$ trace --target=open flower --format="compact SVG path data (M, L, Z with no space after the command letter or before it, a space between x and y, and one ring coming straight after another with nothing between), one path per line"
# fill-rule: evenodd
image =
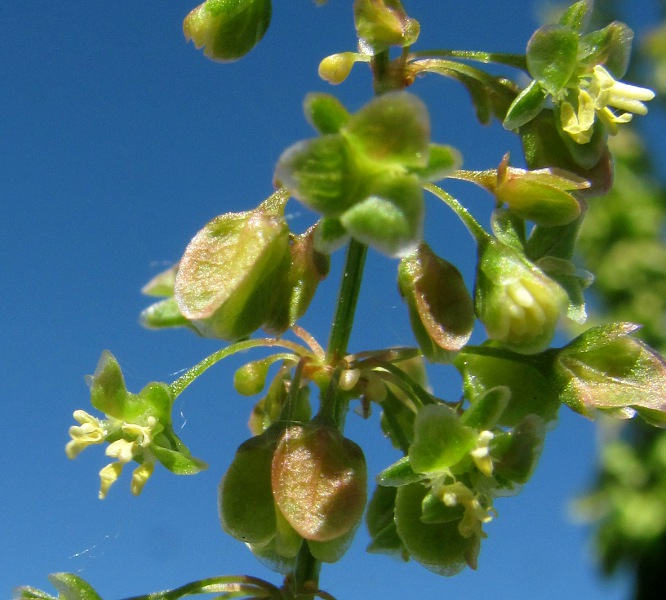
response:
M599 118L604 124L611 135L616 135L619 124L631 122L633 114L644 115L648 113L644 102L652 100L655 96L654 92L648 89L616 81L602 65L596 65L591 72L580 75L577 99L573 101L565 100L560 104L560 118L563 130L569 134L578 144L588 143L592 137L595 118Z
M139 463L132 473L131 490L134 495L139 495L158 462L176 474L194 474L207 467L205 463L191 456L190 452L175 434L171 422L171 410L175 396L169 385L161 383L149 383L138 395L127 392L118 363L110 353L104 351L94 375L90 377L91 402L94 407L105 413L106 419L100 419L82 410L74 411L74 418L79 424L71 427L69 431L71 439L65 447L66 455L72 459L88 446L109 442L105 455L115 460L101 469L99 498L105 498L111 486L120 476L125 464L132 462Z

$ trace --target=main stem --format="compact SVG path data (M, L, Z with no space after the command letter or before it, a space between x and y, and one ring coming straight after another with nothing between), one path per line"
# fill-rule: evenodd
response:
M328 363L333 366L346 355L353 324L363 273L367 251L367 246L352 238L349 244L334 317L331 329L326 357ZM294 572L293 589L296 596L302 594L304 598L314 598L313 591L318 589L321 562L314 558L310 552L306 542L304 542L297 556ZM374 56L371 62L375 95L380 95L393 88L395 84L390 73L390 58L387 50ZM333 407L332 414L340 414L339 407Z

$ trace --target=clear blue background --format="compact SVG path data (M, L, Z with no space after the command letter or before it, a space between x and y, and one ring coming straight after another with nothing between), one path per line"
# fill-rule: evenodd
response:
M9 598L13 586L24 584L51 590L45 575L57 571L75 572L90 581L105 599L120 598L167 588L216 574L250 573L279 583L280 577L259 565L245 548L221 532L216 511L216 487L238 444L249 436L245 424L254 401L236 395L229 379L242 360L236 357L210 371L177 400L174 425L194 454L210 462L210 469L195 477L177 477L159 468L138 499L129 494L129 474L125 474L102 503L97 499L98 471L108 460L95 446L70 463L63 452L74 409L89 407L83 374L92 373L102 350L108 347L122 364L129 390L137 391L150 380L169 380L220 346L185 331L151 332L139 328L136 315L150 302L138 293L144 282L179 258L190 238L209 220L220 213L251 208L272 192L271 175L279 153L293 142L313 134L302 115L301 100L309 90L334 91L354 111L372 96L366 67L357 66L347 83L333 90L316 77L318 61L329 53L355 49L350 0L332 0L320 9L308 0L277 1L272 25L263 42L245 60L229 65L212 64L182 38L181 21L194 2L144 0L132 2L5 0L0 6L0 145L0 203L4 225L0 237L0 297L4 315L0 351L2 482L0 494L0 598ZM506 600L518 598L609 600L627 597L628 580L601 581L596 573L586 529L572 522L568 502L585 488L593 469L596 426L563 409L559 426L550 434L540 466L521 496L497 501L498 518L487 526L478 571L443 580L414 563L404 564L363 552L368 539L363 529L352 550L338 564L323 568L321 585L340 599L434 597ZM406 9L423 24L419 48L443 47L521 52L539 20L533 0L455 2L410 0ZM520 156L516 140L498 125L480 128L464 91L454 82L430 75L413 86L431 108L434 140L459 147L469 169L493 168L508 149ZM395 284L395 262L371 253L351 350L414 344ZM471 285L473 247L465 231L446 208L429 198L427 237L436 250L463 268ZM380 435L375 414L369 421L350 416L347 435L363 445L373 474L397 457ZM325 344L342 255L334 255L333 270L303 324ZM449 186L486 224L491 198L464 185ZM460 393L456 372L442 367L433 371L433 382L441 394L453 399ZM631 22L640 34L652 19L647 1L632 2ZM295 203L288 206L295 231L307 228L313 217Z

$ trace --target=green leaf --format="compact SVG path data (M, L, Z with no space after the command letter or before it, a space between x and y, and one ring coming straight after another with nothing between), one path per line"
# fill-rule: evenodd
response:
M490 430L495 427L500 420L508 405L511 398L511 390L506 386L499 386L489 389L479 397L474 400L461 416L461 424L477 430Z
M339 132L342 127L346 125L349 120L350 115L346 109L338 99L329 94L312 92L307 94L304 101L304 110L307 121L321 134L334 134Z
M362 243L367 244L390 256L402 256L412 251L421 240L423 227L424 209L423 192L417 179L412 176L398 176L393 178L383 177L373 184L371 195L354 205L341 215L340 221L351 236Z
M340 131L344 136L359 153L371 160L387 166L396 166L422 168L428 166L428 154L430 138L430 121L428 111L424 103L415 95L402 91L397 91L384 94L372 100L350 118L348 124Z
M577 66L578 32L568 27L550 25L542 27L535 32L528 43L526 56L529 71L533 78L538 81L547 92L555 96L565 87L575 72Z
M339 537L331 540L323 541L309 540L306 542L313 557L318 560L328 563L333 563L338 561L344 555L351 545L355 537L358 524L354 527Z
M542 451L546 431L543 419L533 413L524 417L507 436L501 445L501 450L496 458L495 450L491 441L491 454L493 458L493 474L519 484L524 484L530 479L537 464Z
M193 41L197 49L204 47L204 55L213 60L223 62L235 61L249 52L261 39L269 27L272 9L271 0L208 0L188 14L183 23L183 29L186 39Z
M453 466L464 458L475 448L477 441L477 433L461 423L459 416L450 408L442 404L424 406L417 415L415 423L415 432L414 441L409 450L409 461L412 468L416 473L432 474L441 472Z
M537 80L533 80L515 99L509 108L503 122L503 127L508 130L516 130L533 119L543 110L547 97L543 87Z
M397 461L392 465L383 470L376 478L377 482L380 486L391 487L396 487L420 481L425 477L420 473L415 472L410 462L409 457L405 456Z

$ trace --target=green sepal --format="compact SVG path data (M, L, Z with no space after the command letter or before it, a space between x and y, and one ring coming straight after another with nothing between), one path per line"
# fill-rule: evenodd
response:
M133 394L127 391L120 366L111 353L105 350L101 356L94 374L89 377L91 404L100 411L118 420L133 423L141 422L151 416L164 423L171 422L171 409L174 399L171 389L167 384L159 382L153 382L146 385L139 394Z
M398 284L400 292L408 306L412 329L425 357L432 361L450 362L450 352L458 351L466 344L471 335L475 320L473 302L460 273L454 266L434 254L427 244L421 243L415 251L402 259L398 268Z
M397 487L420 481L424 479L424 475L415 471L412 466L408 456L405 456L400 459L382 471L376 478L378 485L388 487Z
M348 122L351 116L346 109L337 98L329 94L312 92L307 94L304 101L304 112L307 120L321 135L330 134L337 134Z
M355 204L340 216L340 221L353 238L374 248L390 256L403 256L413 250L422 238L424 214L424 204L423 191L415 176L398 175L393 177L384 177L374 182L371 194Z
M277 540L273 538L265 544L246 544L258 561L268 568L275 572L280 573L285 575L294 571L296 563L297 556L285 556L280 554L277 547Z
M491 228L493 233L498 240L504 244L524 253L526 240L525 235L525 225L524 220L518 217L512 212L504 207L498 207L493 212L491 216Z
M193 41L197 49L204 48L204 55L215 61L228 62L237 60L253 49L266 32L270 24L272 9L271 0L208 0L200 6L192 10L184 20L183 29L186 39Z
M559 25L573 29L578 32L582 31L588 24L591 13L591 0L582 0L570 6L563 14L559 21Z
M515 99L508 109L503 122L503 127L508 130L515 130L519 128L536 117L544 108L547 96L543 88L537 80L533 80Z
M573 194L590 186L590 184L576 175L557 168L530 170L519 169L508 166L509 155L506 154L497 171L497 182L495 193L498 200L505 203L516 216L547 227L564 225L573 221L580 215L582 210L581 203Z
M542 451L546 430L543 419L533 413L524 417L510 432L497 435L497 442L494 438L490 446L493 463L493 473L496 477L507 480L520 485L526 483L531 477L537 464Z
M268 543L275 537L277 528L275 507L271 484L271 467L274 453L282 428L275 427L262 434L244 442L238 449L232 462L219 485L218 500L219 514L222 527L228 534L240 541L251 544L263 545Z
M366 514L366 523L369 534L372 540L366 549L368 553L385 554L406 562L409 557L397 532L394 518L395 502L397 491L396 487L385 487L378 485L375 489L368 506Z
M623 23L615 21L603 29L595 31L581 37L579 48L579 59L581 63L593 67L599 64L603 65L614 78L619 80L626 74L629 64L633 39L633 31Z
M537 30L529 40L526 53L528 70L532 76L549 94L556 96L562 91L575 73L578 63L578 50L579 36L577 32L569 27L554 25L547 25Z
M450 507L444 504L439 497L431 491L425 495L422 504L422 508L421 521L426 524L433 524L459 522L465 514L465 507L459 503Z
M288 558L295 558L304 542L303 538L294 530L277 507L275 507L276 525L276 535L272 542L274 549L281 557Z
M464 459L477 446L477 432L462 424L458 415L450 408L442 404L424 406L416 416L414 441L410 447L408 455L411 467L416 473L429 474L442 472Z
M177 449L173 449L160 444L159 437L151 447L151 451L162 465L170 471L178 475L192 475L200 472L208 468L207 463L192 456L187 448L175 435L171 429L171 435L167 435L163 431L161 435L168 439L170 443L169 446L174 446L173 442L174 438L178 440Z
M398 488L396 497L395 514L396 530L406 549L412 557L426 568L440 575L449 576L457 574L467 566L475 569L480 546L480 538L475 534L464 539L459 532L457 522L427 524L422 521L422 504L429 490L418 482Z
M453 363L462 375L464 395L472 405L483 398L489 391L498 387L507 387L511 393L508 404L498 420L498 424L504 426L514 426L529 414L536 414L547 422L553 421L556 417L560 404L560 399L549 378L548 373L544 373L528 359L522 355L503 350L495 355L492 347L488 347L488 353L482 353L485 347L481 346L478 354L473 351L463 350Z
M460 419L462 424L468 427L478 430L491 430L497 425L509 404L511 397L511 390L506 386L499 386L489 389L477 398L471 404L462 414Z
M430 137L430 121L427 107L417 96L403 91L387 92L372 100L351 117L341 132L358 153L371 160L381 163L386 166L393 166L423 168L428 165L428 153Z

